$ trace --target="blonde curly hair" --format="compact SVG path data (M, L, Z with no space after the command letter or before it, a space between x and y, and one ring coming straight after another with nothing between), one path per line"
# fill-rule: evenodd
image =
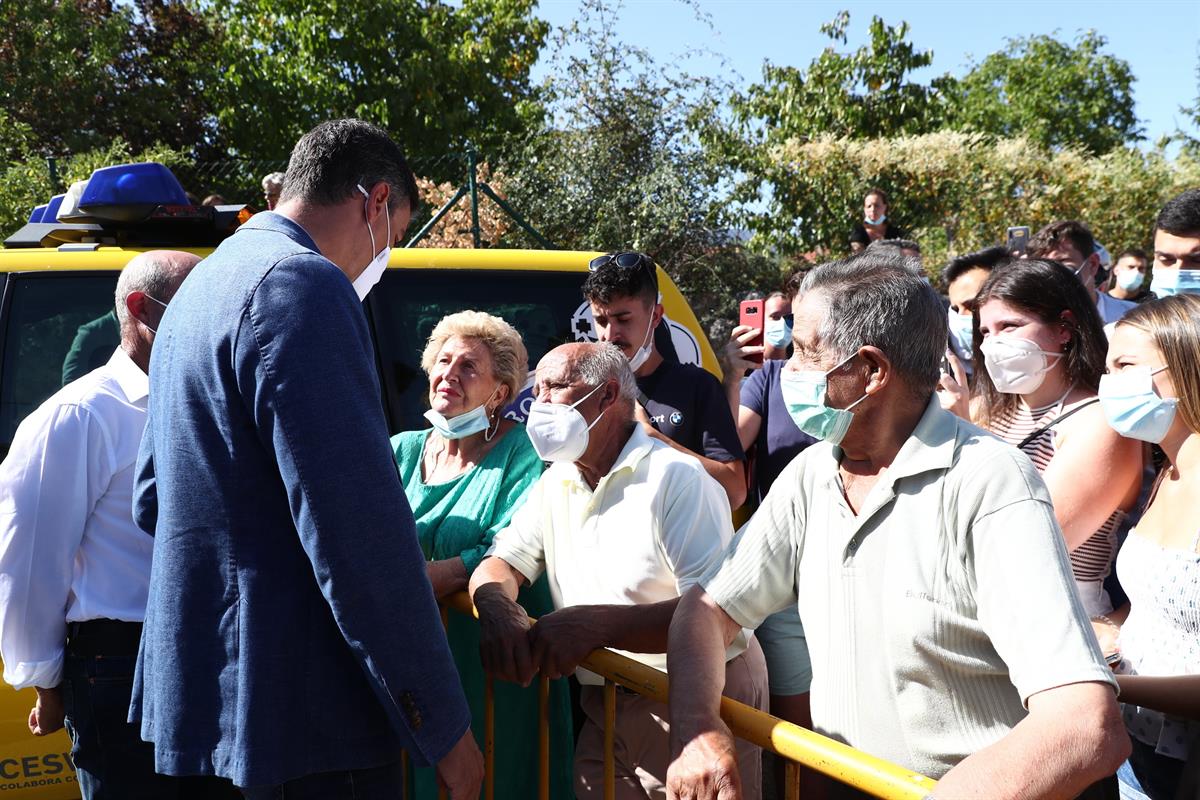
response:
M528 373L528 355L520 333L502 318L481 311L468 310L448 315L440 320L434 328L423 351L421 366L428 376L435 363L439 353L450 338L456 337L478 341L484 344L490 352L494 367L494 376L510 390L506 402L511 402L524 384Z

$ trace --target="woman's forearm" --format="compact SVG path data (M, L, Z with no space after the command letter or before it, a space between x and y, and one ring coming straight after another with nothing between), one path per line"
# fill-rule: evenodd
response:
M1159 711L1174 716L1200 721L1200 675L1166 676L1116 675L1120 689L1120 701Z

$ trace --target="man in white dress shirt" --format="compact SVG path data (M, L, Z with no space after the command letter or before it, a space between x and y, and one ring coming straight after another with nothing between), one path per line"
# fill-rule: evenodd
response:
M141 741L136 727L126 722L134 666L146 604L153 539L137 527L132 518L133 471L146 420L149 359L158 323L175 292L199 258L178 251L151 251L135 256L123 270L116 288L116 310L121 332L121 343L106 364L63 387L21 423L0 472L0 645L4 680L16 688L35 687L39 698L28 717L33 735L47 735L67 725L73 741L72 754L84 798L171 798L180 796L170 778L154 775L152 746Z
M602 797L604 768L603 679L576 666L590 651L608 646L652 667L664 670L668 625L681 594L719 561L733 533L727 494L696 458L649 436L632 414L638 386L624 354L614 344L565 344L548 353L538 365L534 404L526 427L542 459L554 462L533 487L507 527L496 535L492 550L472 576L471 589L481 622L481 652L485 667L496 676L528 684L535 669L550 679L575 672L582 687L581 702L586 718L575 752L575 790L579 800ZM623 689L617 693L615 736L615 787L617 800L665 800L665 775L669 760L666 705ZM725 653L724 694L761 709L767 705L766 667L758 642L739 635ZM529 627L524 610L516 602L518 586L536 580L545 571L556 610ZM738 752L748 800L759 798L761 749L744 742Z

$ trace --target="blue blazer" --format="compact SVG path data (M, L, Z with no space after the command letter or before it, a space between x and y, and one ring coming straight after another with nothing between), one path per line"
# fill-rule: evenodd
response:
M398 758L402 747L421 766L438 762L469 727L469 713L451 656L390 446L367 321L349 279L319 252L305 230L284 216L267 212L255 215L192 272L169 304L152 349L148 423L139 458L133 510L139 526L156 537L148 605L129 716L155 748L156 771L170 775L216 774L244 787L275 785L304 774L381 765Z

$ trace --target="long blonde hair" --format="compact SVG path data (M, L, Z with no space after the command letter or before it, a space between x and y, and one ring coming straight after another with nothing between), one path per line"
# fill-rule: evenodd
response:
M1200 433L1200 294L1179 294L1144 303L1130 310L1116 325L1135 327L1149 334L1168 367L1178 398L1178 412L1187 427L1194 433Z

